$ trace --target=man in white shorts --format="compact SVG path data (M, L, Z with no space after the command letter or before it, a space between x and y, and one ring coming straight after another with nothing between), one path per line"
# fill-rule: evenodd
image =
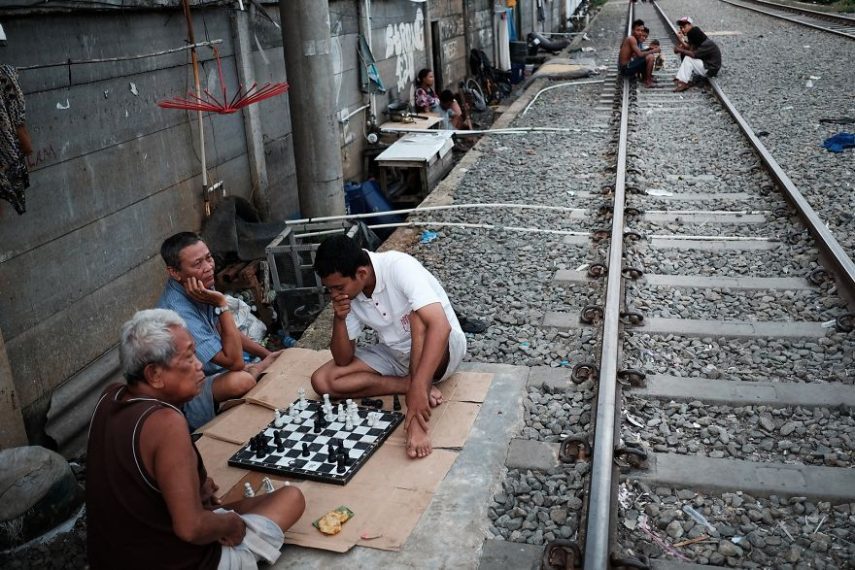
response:
M311 383L316 392L338 398L356 398L405 393L407 408L405 427L407 434L407 452L410 458L426 457L432 451L429 433L431 408L442 404L442 394L435 385L455 372L466 352L466 339L446 293L439 281L413 257L397 251L374 253L363 250L352 240L343 235L330 238L322 243L317 252L314 268L331 295L334 315L330 349L334 358L314 372ZM356 340L366 325L377 332L379 343L369 347L356 347Z

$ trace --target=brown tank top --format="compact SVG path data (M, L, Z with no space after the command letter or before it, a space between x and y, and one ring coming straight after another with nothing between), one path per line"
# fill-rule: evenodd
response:
M147 570L214 569L218 566L221 550L219 543L196 545L183 541L175 535L169 511L153 477L145 469L139 451L139 436L144 423L154 411L171 406L158 400L143 398L120 401L125 385L117 384L107 388L96 406L91 423L88 443L86 495L87 513L87 540L88 556L92 570L121 568ZM208 477L201 458L194 444L201 486Z

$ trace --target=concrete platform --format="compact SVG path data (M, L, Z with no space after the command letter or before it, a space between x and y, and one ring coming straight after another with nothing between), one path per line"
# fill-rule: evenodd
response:
M491 498L504 477L506 456L511 439L521 428L523 420L522 400L525 396L529 368L509 365L464 363L461 370L495 373L495 377L466 444L410 537L399 552L385 551L362 547L356 547L343 554L286 545L280 559L271 568L278 570L289 568L405 569L414 568L450 568L473 569L478 568L483 544L489 538L486 530L489 524L487 511Z
M751 495L762 496L774 495L791 496L803 496L839 502L848 502L855 498L855 470L797 464L765 463L728 459L722 459L667 453L651 453L649 457L650 470L644 471L632 471L631 478L649 483L716 493L740 490Z

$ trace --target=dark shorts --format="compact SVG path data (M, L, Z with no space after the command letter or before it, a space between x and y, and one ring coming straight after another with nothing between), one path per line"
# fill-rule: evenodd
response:
M644 71L646 66L646 57L637 57L632 59L626 64L618 66L619 74L623 76L633 76Z

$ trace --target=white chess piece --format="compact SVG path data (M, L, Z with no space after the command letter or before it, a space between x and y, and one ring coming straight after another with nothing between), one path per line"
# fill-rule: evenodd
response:
M274 411L274 425L276 428L280 428L284 426L285 420L281 411L277 409L277 410Z
M346 418L345 426L345 430L350 431L354 430L354 425L352 419L352 418L349 414Z
M261 489L260 490L267 494L269 494L275 491L275 488L272 482L267 476L262 479Z
M338 405L337 417L337 421L342 422L346 421L345 420L345 412L343 403Z
M300 388L298 391L298 396L299 400L298 405L298 409L302 410L307 408L308 404L306 400L306 393L304 388Z
M246 481L244 485L244 489L243 493L245 497L250 498L255 496L255 493L250 483Z

